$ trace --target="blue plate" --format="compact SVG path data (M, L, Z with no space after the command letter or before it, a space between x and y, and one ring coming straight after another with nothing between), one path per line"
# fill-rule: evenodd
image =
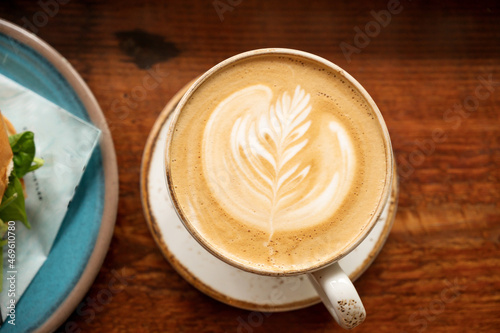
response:
M73 311L92 283L100 268L109 244L116 216L118 188L116 159L110 135L102 113L89 89L67 61L49 46L35 36L8 22L0 20L0 73L19 83L88 122L92 122L104 132L100 145L95 149L74 197L70 205L48 258L23 295L16 307L16 326L4 323L0 332L51 331L55 330Z

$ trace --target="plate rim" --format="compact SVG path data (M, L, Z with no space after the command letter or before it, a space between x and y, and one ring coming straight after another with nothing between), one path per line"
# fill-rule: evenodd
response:
M103 167L105 189L103 211L101 219L101 224L93 250L79 279L74 285L72 290L53 313L42 325L36 328L34 332L51 332L58 328L71 314L90 288L101 268L108 250L114 230L118 207L119 191L117 158L110 131L103 113L95 97L83 79L73 67L70 62L51 46L34 34L15 24L0 18L0 32L33 49L48 61L66 79L81 101L87 112L93 124L101 130L101 137L99 142Z

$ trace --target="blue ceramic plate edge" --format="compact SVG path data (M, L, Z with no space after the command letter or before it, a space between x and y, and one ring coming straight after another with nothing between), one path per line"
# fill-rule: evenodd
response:
M4 20L0 19L0 32L33 49L50 62L69 83L80 99L88 113L94 125L102 131L100 145L105 181L104 207L98 236L92 253L80 278L66 298L54 312L35 332L50 332L56 329L68 318L91 286L101 267L108 249L114 229L118 204L118 170L115 151L108 126L99 104L86 84L69 62L53 48L33 34L16 25Z

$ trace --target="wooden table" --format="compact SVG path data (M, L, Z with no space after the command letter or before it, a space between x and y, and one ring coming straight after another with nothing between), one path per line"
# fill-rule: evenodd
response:
M165 260L147 228L140 201L139 180L141 157L148 134L162 108L183 85L223 59L247 50L265 47L283 47L299 49L320 55L338 64L360 81L378 104L388 125L400 171L401 190L397 217L388 241L376 261L356 283L367 311L367 319L357 332L500 332L500 2L472 1L459 4L403 0L399 5L391 0L342 3L334 1L275 1L219 0L215 9L213 0L90 2L43 0L0 2L0 16L35 32L67 58L87 82L103 109L111 128L118 157L120 185L120 202L114 235L104 265L84 300L86 314L74 312L58 332L326 332L341 331L321 304L297 311L262 316L263 320L247 326L250 312L231 307L209 298L184 281ZM96 302L99 291L107 288L117 273L124 276L123 286L106 305ZM158 85L144 85L153 75Z

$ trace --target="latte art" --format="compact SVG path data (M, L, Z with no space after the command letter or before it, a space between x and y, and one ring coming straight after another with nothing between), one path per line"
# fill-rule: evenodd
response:
M312 110L310 102L311 95L298 85L291 93L285 92L278 96L274 96L272 89L265 85L260 84L251 86L235 92L219 103L208 120L203 137L203 170L207 177L212 194L235 219L247 223L268 233L271 240L275 230L292 230L321 223L335 211L348 193L353 177L356 162L353 145L346 131L340 123L333 121L320 125L326 127L319 142L316 133L310 130L312 120L309 116ZM218 184L221 165L229 175L239 181L234 183Z
M193 236L211 252L239 267L272 274L290 274L319 266L341 256L369 227L378 208L387 183L390 153L376 112L363 93L342 72L325 63L306 57L275 53L247 57L223 66L196 83L179 104L171 126L166 165L170 192L177 210Z

